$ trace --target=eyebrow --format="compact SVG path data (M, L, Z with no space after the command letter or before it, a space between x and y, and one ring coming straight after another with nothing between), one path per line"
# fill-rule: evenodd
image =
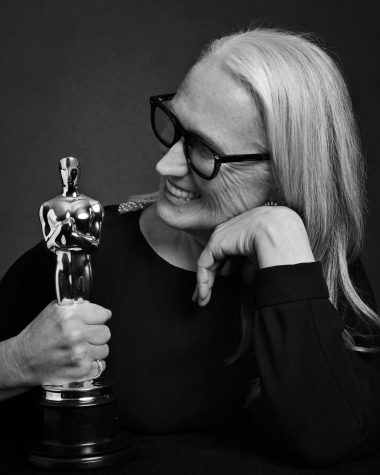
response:
M180 120L178 118L171 104L171 101L168 101L166 105L183 129L185 131L198 139L202 142L206 144L209 148L218 153L218 155L225 155L221 150L220 146L214 142L212 138L205 135L201 132L199 132L191 128L185 128L182 124Z

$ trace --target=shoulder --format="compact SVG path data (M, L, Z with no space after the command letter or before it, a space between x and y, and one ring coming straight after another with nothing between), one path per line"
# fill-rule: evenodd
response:
M140 219L142 208L126 211L118 204L116 205L108 205L104 207L104 215L100 238L100 243L98 249L92 254L92 261L95 266L100 266L108 269L109 262L117 260L121 262L123 258L128 259L138 259L138 256L146 255L147 245L140 228Z
M115 246L120 241L125 243L128 240L136 238L140 235L139 218L140 220L141 210L137 209L129 212L125 212L121 209L121 205L108 205L104 207L104 215L99 249L101 250L105 246L111 243Z
M55 261L55 256L46 247L45 242L42 240L19 257L11 266L5 274L0 283L0 286L4 286L8 281L13 280L18 281L19 285L23 285L23 281L29 274L29 278L39 275L48 267L54 265Z
M55 299L54 278L53 280L55 265L55 255L46 248L44 241L41 241L17 259L8 270L0 282L0 298L2 302L2 310L5 316L3 323L0 329L0 341L11 337L18 333L50 302Z
M106 224L115 223L121 223L127 221L134 221L138 220L142 210L153 203L145 201L143 202L130 200L126 202L118 204L106 205L104 208L104 216L108 223Z
M108 239L112 235L114 239L118 234L122 235L125 240L129 237L137 236L141 237L139 222L142 210L148 207L155 202L154 195L139 195L134 199L132 198L126 202L117 204L108 205L104 207L104 215L102 233L102 240Z

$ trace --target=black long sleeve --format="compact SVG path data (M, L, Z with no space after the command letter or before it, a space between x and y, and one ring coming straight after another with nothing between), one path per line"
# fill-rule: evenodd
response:
M323 465L340 459L359 450L367 444L367 439L375 433L379 418L379 374L380 365L379 356L375 354L365 354L347 350L342 337L345 322L331 303L319 263L309 263L290 266L278 266L257 271L254 289L254 298L256 309L254 320L254 350L260 375L261 393L254 411L256 426L266 438L312 465ZM367 286L362 293L371 294Z
M103 228L101 245L93 257L94 286L91 301L112 310L110 352L107 362L107 375L114 383L119 395L119 420L124 427L141 432L166 433L203 429L238 427L249 420L243 408L251 382L259 375L261 382L261 396L251 412L253 424L278 452L281 447L312 464L321 465L380 446L374 438L380 416L380 354L366 354L350 351L345 348L341 333L344 326L342 311L347 322L354 327L356 317L343 309L338 313L329 301L327 289L318 263L274 267L257 271L253 289L255 305L254 324L254 354L249 352L231 364L225 362L236 350L240 337L241 281L239 275L219 276L215 281L212 299L206 307L199 307L190 300L196 281L195 273L172 266L154 253L141 234L138 222L139 214L120 215L115 208L107 208ZM3 303L2 324L0 328L0 341L16 335L55 297L54 284L55 256L40 243L18 260L0 282L0 297ZM15 437L34 427L33 416L36 412L29 393L0 404L0 415L3 426L15 427ZM366 300L370 304L370 289L362 271L352 278Z

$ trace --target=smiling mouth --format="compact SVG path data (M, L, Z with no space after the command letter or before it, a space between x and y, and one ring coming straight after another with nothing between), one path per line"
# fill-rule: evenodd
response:
M174 185L168 180L166 180L166 189L169 193L170 195L174 196L174 197L184 201L190 201L194 200L199 199L201 195L198 194L190 191L187 191L178 187Z

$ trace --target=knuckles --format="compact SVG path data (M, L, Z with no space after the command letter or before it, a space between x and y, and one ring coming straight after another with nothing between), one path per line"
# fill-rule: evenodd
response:
M87 360L86 360L72 370L71 375L71 380L79 381L89 379L93 376L93 361Z
M88 350L87 345L83 344L76 344L76 345L72 347L69 351L69 363L74 366L82 366L89 360L88 357Z
M83 340L83 333L82 329L79 325L75 323L70 321L65 321L61 326L61 336L63 344L69 346L74 346Z

